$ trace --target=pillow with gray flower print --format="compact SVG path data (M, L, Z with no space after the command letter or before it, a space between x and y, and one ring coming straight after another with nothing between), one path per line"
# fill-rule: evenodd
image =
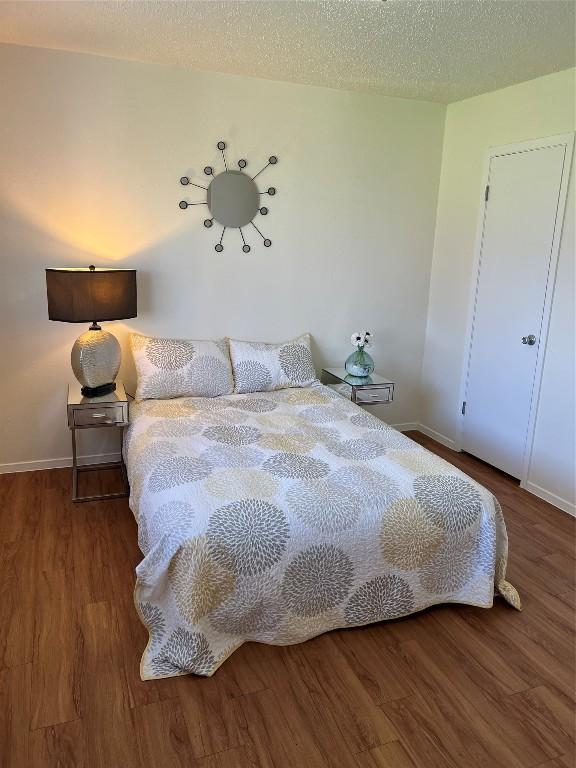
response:
M279 343L272 343L230 340L229 343L236 393L246 393L277 390L292 387L303 387L308 386L317 380L310 348L310 335L306 333L290 341Z
M193 340L150 337L134 333L131 337L130 341L137 374L136 400L153 399L164 399L180 397L214 397L233 393L233 376L226 339L212 340Z

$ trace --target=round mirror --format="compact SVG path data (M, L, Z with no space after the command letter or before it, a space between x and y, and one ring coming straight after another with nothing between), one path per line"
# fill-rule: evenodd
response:
M225 227L234 228L244 227L253 220L259 208L259 193L255 183L249 176L240 171L226 171L215 176L208 187L207 196L207 203L213 218Z

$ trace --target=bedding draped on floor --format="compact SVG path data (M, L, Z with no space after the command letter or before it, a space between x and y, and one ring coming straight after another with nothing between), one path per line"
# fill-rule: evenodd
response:
M404 616L437 603L455 602L490 608L495 590L512 605L521 608L517 592L506 580L507 536L501 509L493 495L458 469L319 383L310 387L244 395L135 402L131 405L125 452L131 489L130 504L138 523L139 542L144 558L137 568L135 603L150 636L140 665L143 680L192 673L210 676L245 640L282 645L300 642L326 631Z

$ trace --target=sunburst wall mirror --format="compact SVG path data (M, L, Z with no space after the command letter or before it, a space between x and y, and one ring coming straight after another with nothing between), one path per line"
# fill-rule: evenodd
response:
M216 148L221 152L224 170L217 174L212 166L204 167L204 174L212 179L207 187L191 181L189 177L180 177L180 183L184 186L193 186L206 191L206 200L192 202L182 199L178 206L183 210L195 205L206 205L212 217L204 219L204 227L211 228L216 222L222 226L221 237L214 247L218 253L224 250L224 237L228 229L238 229L242 240L242 249L244 253L251 252L251 247L247 241L243 229L250 225L261 238L265 247L270 247L272 242L253 221L257 215L266 216L269 212L268 206L261 205L263 195L274 196L277 191L275 187L269 187L264 191L260 191L255 181L269 166L277 164L278 160L277 156L270 156L267 163L252 177L245 170L248 164L246 159L238 160L238 170L229 170L226 158L226 142L219 141Z

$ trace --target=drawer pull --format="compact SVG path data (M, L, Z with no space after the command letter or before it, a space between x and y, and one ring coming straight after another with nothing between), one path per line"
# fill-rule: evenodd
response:
M112 423L112 419L109 418L106 414L100 413L92 413L92 418L95 419L102 419L107 423Z

